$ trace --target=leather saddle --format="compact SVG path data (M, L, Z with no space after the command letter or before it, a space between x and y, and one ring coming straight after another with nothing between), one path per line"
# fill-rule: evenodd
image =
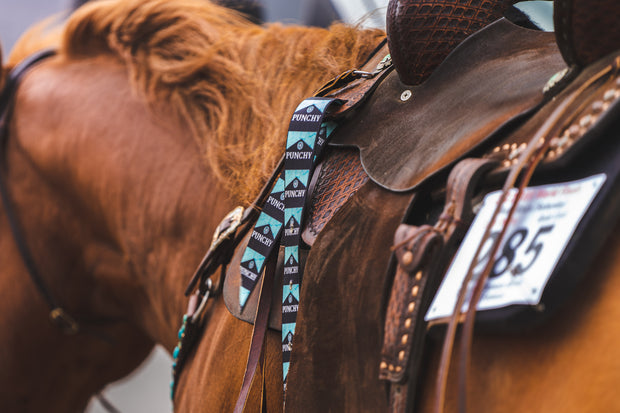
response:
M303 238L309 245L302 259L307 259L293 357L289 373L289 389L298 389L296 382L314 371L329 370L338 359L338 375L325 377L300 391L288 391L287 402L292 406L314 405L319 410L339 409L344 395L330 391L351 380L360 385L346 390L348 399L357 400L367 411L386 411L385 388L378 385L377 376L391 384L388 402L392 411L410 411L415 404L414 394L427 326L423 318L446 268L470 224L482 195L499 187L521 155L540 139L546 150L531 184L560 182L604 172L608 179L582 220L553 274L543 297L544 310L513 307L480 315L481 322L496 328L498 319L505 325L522 327L543 319L566 300L567 292L575 288L594 253L600 248L619 212L620 149L609 131L620 126L620 36L614 23L602 42L585 46L581 39L592 39L587 27L597 14L618 21L620 8L609 0L591 8L582 0L568 0L555 3L556 35L517 27L503 18L465 39L420 81L385 69L354 109L340 116L340 127L335 131L321 169L315 175L315 187L322 188L323 172L345 164L354 171L352 189L313 234ZM224 289L225 303L233 315L252 323L259 293L253 292L242 314L237 299L240 276L237 269L247 240L240 244L228 269ZM273 298L270 327L280 328L280 297ZM332 96L346 98L355 94L356 85L330 91ZM389 51L382 49L363 70L371 73ZM365 356L381 352L381 365L368 367ZM316 211L305 220L311 228L320 212ZM403 62L395 62L397 71L402 72Z
M347 149L352 154L347 159L366 174L372 182L390 191L410 193L423 182L438 174L477 148L503 135L541 107L548 98L543 91L544 86L554 74L566 68L555 42L553 34L526 29L501 19L470 37L453 51L422 85L408 86L402 83L396 71L385 74L370 97L354 111L354 116L344 116L330 143L331 148ZM251 294L242 313L238 301L238 291L240 280L239 263L248 238L246 237L234 254L225 277L224 296L227 307L232 314L245 321L252 322L255 314L258 295L256 291ZM275 296L269 327L280 329L280 297ZM384 48L377 54L379 61L389 52ZM305 234L304 239L311 244L316 237ZM337 97L349 91L332 93ZM351 161L351 157L357 157L359 151L359 161ZM325 162L330 162L329 154ZM370 65L376 64L376 58Z

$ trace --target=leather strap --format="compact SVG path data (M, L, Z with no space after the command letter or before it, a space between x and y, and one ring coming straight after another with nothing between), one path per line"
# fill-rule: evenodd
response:
M34 66L44 60L56 54L55 50L48 49L32 55L17 66L10 72L0 96L0 150L4 151L0 155L0 196L13 238L30 278L40 294L50 308L49 319L66 334L76 334L81 328L74 318L65 311L59 304L41 275L27 242L18 217L13 207L14 203L11 197L6 180L6 146L8 138L8 127L10 111L16 90L24 75Z
M241 389L234 409L234 413L243 413L249 393L258 365L263 363L263 351L265 335L267 331L272 292L274 288L274 277L277 258L277 254L273 254L268 258L263 277L258 304L249 353ZM265 367L261 366L263 381L263 388L262 392L264 393L264 375ZM263 399L260 404L263 405L264 401Z
M553 134L551 132L555 126L562 117L569 106L574 103L591 84L597 81L607 73L607 68L594 76L574 91L555 109L529 142L527 147L520 156L507 177L503 187L502 194L481 243L483 245L505 200L517 181L519 181L518 189L506 218L507 223L511 220L523 192L529 183L536 168L543 159L551 144ZM494 260L489 260L475 284L466 315L460 342L459 395L459 410L464 413L467 409L466 397L467 391L467 380L469 369L472 339L476 308L487 280L494 264ZM495 257L506 232L507 226L506 224L492 245L490 256ZM473 264L469 269L464 286L468 285L473 269ZM480 251L477 251L473 262L477 261Z
M380 368L380 378L390 382L390 412L411 412L415 408L414 392L416 387L418 370L422 357L426 325L423 318L445 271L445 263L449 263L457 245L459 244L474 216L471 205L473 197L480 181L497 163L484 159L465 159L455 166L448 179L445 207L435 226L424 225L419 227L403 224L398 229L395 235L395 252L398 263L387 312Z

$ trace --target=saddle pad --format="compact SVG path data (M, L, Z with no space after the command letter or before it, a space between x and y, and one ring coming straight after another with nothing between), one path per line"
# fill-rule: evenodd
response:
M543 87L554 74L566 67L557 48L553 34L525 29L502 19L470 37L457 47L422 85L412 88L401 83L396 73L389 74L366 104L352 118L345 122L334 132L330 145L354 146L360 148L363 167L373 181L386 188L396 191L406 191L414 188L425 179L461 158L473 149L537 108L544 100ZM402 93L408 89L413 94L406 100L407 93Z

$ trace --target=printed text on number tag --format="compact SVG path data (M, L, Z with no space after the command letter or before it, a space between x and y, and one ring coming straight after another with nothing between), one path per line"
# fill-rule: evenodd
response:
M478 305L478 310L488 310L516 304L535 305L539 303L546 284L578 224L605 180L605 174L600 174L579 181L526 188L511 219L493 264L491 272ZM428 321L449 317L453 311L461 285L501 195L501 190L487 195L477 215L451 265L425 318ZM489 260L491 246L502 230L516 192L514 189L504 204L491 229L490 235L485 241L474 268L474 281Z

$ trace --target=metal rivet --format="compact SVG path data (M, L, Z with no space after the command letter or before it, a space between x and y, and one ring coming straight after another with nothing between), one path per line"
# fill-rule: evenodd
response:
M408 100L411 98L412 94L411 90L404 90L401 94L400 98L403 102Z
M411 251L407 251L403 254L402 259L402 264L406 266L410 265L413 261L413 254Z
M419 289L419 285L418 287L417 285L413 287L411 291L412 296L417 296Z
M408 335L406 334L404 335L403 335L401 339L401 343L404 345L407 344L408 340Z
M509 144L505 144L502 146L502 150L506 151L510 149L510 145Z
M387 367L387 363L383 361L383 362L380 363L380 369L386 369Z
M519 148L521 151L526 149L527 145L525 142L523 144L522 142L520 146L519 147Z
M493 151L495 153L500 151L500 147L498 146L494 148Z
M556 156L556 155L555 151L552 150L548 152L548 157L551 157L552 158Z
M568 130L568 136L573 139L579 137L581 133L579 126L575 125L572 125Z
M388 366L388 370L390 371L394 371L394 365L389 364L391 365Z
M505 160L505 162L504 160L502 164L503 166L504 167L509 167L511 166L511 162L507 160Z
M399 361L400 361L404 360L405 354L405 352L404 351L400 351L398 355L398 357Z
M611 90L607 90L604 95L603 98L605 101L610 101L614 99L616 94L614 89L609 89Z
M411 314L414 311L415 307L415 302L410 302L408 306L408 310Z
M553 147L557 147L559 145L560 139L556 137L550 140L550 146Z
M415 280L417 281L421 280L422 276L422 271L418 271L415 276Z
M591 115L586 115L580 119L579 123L582 128L586 128L587 127L593 123L593 119Z
M411 326L412 321L411 318L407 318L405 321L404 326L405 324L405 328L410 328Z
M604 107L604 103L600 101L595 101L592 105L592 111L595 113L599 113L603 111Z
M402 367L400 366L396 366L396 372L400 372L402 371Z

